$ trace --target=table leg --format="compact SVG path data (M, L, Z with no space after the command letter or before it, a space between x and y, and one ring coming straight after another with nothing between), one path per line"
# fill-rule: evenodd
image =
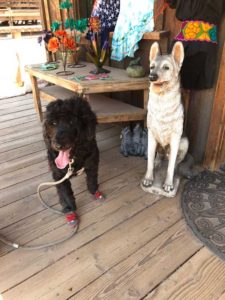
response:
M40 97L37 81L37 78L34 76L30 75L31 83L32 87L32 91L33 95L34 105L35 109L38 114L40 121L44 120L43 119L43 116Z

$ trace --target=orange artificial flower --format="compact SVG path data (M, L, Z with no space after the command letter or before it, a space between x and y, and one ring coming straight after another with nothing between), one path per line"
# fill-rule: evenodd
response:
M74 39L70 37L71 38L66 38L68 37L64 38L63 43L66 49L68 50L75 51L76 49L76 45Z
M94 32L98 32L100 29L100 19L97 17L90 17L89 20L90 29Z
M48 45L48 51L50 51L54 53L58 50L59 46L59 42L58 38L54 37L53 37L49 40Z
M64 30L58 30L54 32L54 35L60 37L66 37L67 36L67 32Z

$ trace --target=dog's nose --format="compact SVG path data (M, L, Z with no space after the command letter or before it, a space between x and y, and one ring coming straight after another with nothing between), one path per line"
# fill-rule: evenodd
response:
M149 76L150 81L152 81L153 82L158 80L158 75L155 73L151 73Z

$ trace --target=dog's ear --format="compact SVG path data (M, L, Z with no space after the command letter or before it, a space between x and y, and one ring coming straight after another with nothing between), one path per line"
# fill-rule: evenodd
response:
M151 47L149 57L150 62L156 58L157 56L161 54L160 48L158 42L154 42Z
M172 50L172 55L175 61L179 67L180 68L181 68L184 58L184 48L182 42L179 42L179 41L175 43Z

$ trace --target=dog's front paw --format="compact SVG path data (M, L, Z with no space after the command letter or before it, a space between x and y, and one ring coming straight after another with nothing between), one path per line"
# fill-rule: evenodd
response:
M153 179L148 178L144 178L142 181L142 186L147 188L152 186L153 182Z
M99 191L97 190L94 194L95 201L96 200L100 200L101 201L105 200L105 196Z
M168 193L172 191L173 191L174 187L173 184L170 184L164 183L163 187L164 191Z
M70 226L75 227L78 225L79 221L79 219L77 213L73 211L68 212L66 214L66 218L67 222Z

